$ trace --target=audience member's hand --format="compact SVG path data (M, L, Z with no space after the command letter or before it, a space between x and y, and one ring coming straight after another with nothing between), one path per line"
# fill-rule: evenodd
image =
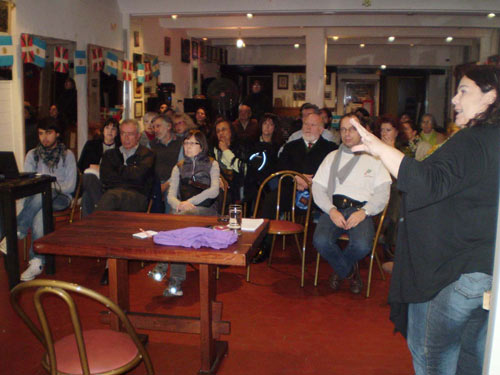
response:
M161 185L161 192L163 193L167 190L168 190L170 185L169 181L167 181L162 184Z
M195 208L195 206L191 203L187 201L181 201L177 207L177 212L182 212L190 210Z
M295 179L297 183L297 189L298 191L302 191L308 188L307 182L305 180L298 176L295 176Z
M98 165L100 164L90 164L89 167L91 169L95 169L93 170L99 171L100 166Z
M229 149L229 145L223 140L220 140L219 143L219 148L221 151L225 151L225 150Z
M366 152L371 154L374 156L380 156L380 154L387 145L374 135L362 126L357 119L351 117L350 122L356 129L361 137L362 144L354 146L350 149L354 152Z
M343 215L335 208L331 208L329 212L329 214L330 218L335 225L340 228L346 229L347 222L346 221Z
M347 220L347 223L345 229L350 229L355 227L366 218L366 212L363 210L359 210L352 213Z

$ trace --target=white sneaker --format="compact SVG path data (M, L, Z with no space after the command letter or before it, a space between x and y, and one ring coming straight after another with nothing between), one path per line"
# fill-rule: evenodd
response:
M6 235L0 242L0 251L6 255L7 254L7 250Z
M29 261L29 267L22 273L21 277L21 281L30 281L32 280L37 276L42 273L43 269L42 261L38 258L34 258Z

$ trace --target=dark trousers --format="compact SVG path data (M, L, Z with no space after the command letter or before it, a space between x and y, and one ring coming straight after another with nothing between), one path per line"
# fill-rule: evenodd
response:
M103 193L103 194L97 205L96 210L103 211L118 211L141 212L146 212L148 201L146 196L136 191L120 188L112 188Z
M103 193L102 185L98 177L94 174L84 173L82 177L82 187L83 191L82 198L82 216L85 217L91 214L95 210L96 206L100 199Z

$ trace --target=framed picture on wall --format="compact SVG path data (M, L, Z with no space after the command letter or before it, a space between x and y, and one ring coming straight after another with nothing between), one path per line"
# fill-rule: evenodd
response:
M139 31L134 31L133 34L134 43L134 47L140 47L140 35Z
M305 92L293 92L293 100L296 101L305 101Z
M142 84L138 83L137 79L135 79L133 80L133 84L134 98L137 99L142 98L142 88L141 90Z
M289 80L288 75L278 75L277 80L277 88L281 90L288 90L289 85L288 78Z
M191 44L189 39L181 39L181 61L187 63L191 62L190 61L191 49Z
M331 73L327 73L325 76L325 85L331 85Z
M324 94L324 99L331 100L332 96L332 92L330 91L325 91Z
M141 101L135 101L134 104L134 117L136 118L138 118L142 117L143 113L143 102Z
M166 56L170 56L171 50L171 38L169 37L164 37L164 55Z
M192 41L192 58L193 60L197 60L198 58L199 43L196 41Z

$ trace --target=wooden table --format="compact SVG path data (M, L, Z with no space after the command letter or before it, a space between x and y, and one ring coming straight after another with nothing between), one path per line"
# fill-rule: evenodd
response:
M42 193L42 204L44 233L47 234L53 231L53 219L51 182L56 181L56 178L48 175L43 175L30 178L22 178L8 179L0 183L0 207L4 221L4 229L7 240L7 254L5 257L5 267L8 276L9 288L11 289L20 282L20 274L19 270L17 228L16 200L36 194ZM54 260L52 256L46 257L46 265L45 270L47 274L53 274L55 271Z
M161 231L194 226L204 227L217 224L216 217L188 216L121 212L97 212L82 220L71 224L34 242L36 252L48 254L109 258L109 288L110 298L119 304L122 309L129 311L128 260L140 260L199 264L200 306L200 318L172 316L144 313L127 313L136 328L200 334L201 366L199 373L212 374L216 372L221 359L227 351L228 346L226 341L219 341L220 334L230 334L230 323L222 320L222 302L216 302L216 290L215 269L216 265L240 266L245 267L256 253L257 247L267 231L268 219L254 232L243 232L236 243L223 250L204 248L197 249L156 245L151 238L142 240L133 238L132 234L137 233L139 229ZM112 320L111 324L114 329L119 329L118 320Z

